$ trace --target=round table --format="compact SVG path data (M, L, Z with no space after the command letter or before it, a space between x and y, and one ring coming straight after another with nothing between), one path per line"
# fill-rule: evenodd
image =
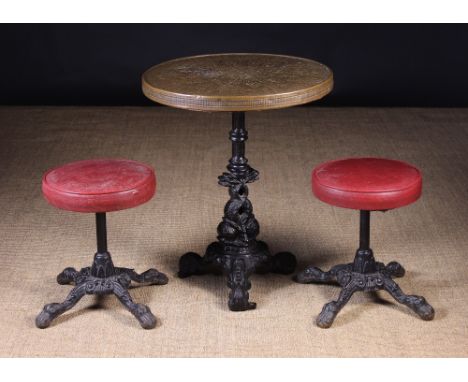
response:
M225 272L230 290L228 305L231 310L240 311L255 308L255 303L249 301L250 276L253 272L262 273L272 272L286 274L292 273L296 265L296 258L289 251L271 255L266 244L256 239L259 232L259 224L253 213L253 208L248 196L248 184L257 180L259 172L250 166L245 155L245 142L248 136L245 126L245 111L283 108L306 103L322 98L333 89L333 73L326 65L308 59L282 55L237 53L187 57L164 62L149 69L142 75L142 90L150 100L172 107L207 112L232 112L232 128L229 136L232 143L232 156L227 166L227 171L218 177L218 183L228 188L230 197L224 209L224 215L217 229L218 233L217 241L209 245L203 257L191 252L182 256L179 262L179 277Z

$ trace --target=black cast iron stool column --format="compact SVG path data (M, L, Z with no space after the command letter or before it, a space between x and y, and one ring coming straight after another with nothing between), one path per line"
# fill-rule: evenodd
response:
M252 205L248 197L248 184L257 180L259 173L249 165L245 153L245 143L248 137L245 125L245 111L282 108L305 103L319 99L331 91L333 83L332 73L326 66L311 60L287 56L255 54L220 54L177 59L154 66L143 74L142 82L144 94L152 100L173 107L198 111L219 111L232 112L232 129L229 137L232 142L232 156L225 172L217 179L219 184L229 189L230 198L225 206L222 220L218 227L218 240L207 247L204 257L192 252L182 255L179 264L179 277L225 272L230 290L228 304L232 311L242 311L255 308L255 303L249 301L250 275L254 272L261 273L274 272L284 274L293 273L297 261L292 253L284 252L272 256L265 242L257 240L259 224L254 215Z

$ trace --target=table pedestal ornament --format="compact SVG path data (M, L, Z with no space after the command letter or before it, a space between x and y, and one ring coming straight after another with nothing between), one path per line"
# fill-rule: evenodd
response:
M217 229L217 241L209 245L203 257L193 252L187 253L180 258L178 276L185 277L210 273L225 273L230 290L228 304L232 311L242 311L255 308L255 303L249 301L250 282L248 277L253 273L265 273L272 272L284 274L292 273L296 265L295 256L288 252L282 252L273 256L264 242L257 240L259 224L254 215L252 204L248 198L248 184L257 180L259 173L249 165L245 153L245 143L247 139L247 131L245 127L245 112L283 108L315 101L327 95L333 88L333 76L331 70L324 65L308 59L283 55L232 53L188 57L167 61L148 69L142 76L142 90L150 100L172 107L196 111L232 113L232 129L229 137L232 142L232 156L225 172L217 179L220 185L228 188L230 197L224 209L224 215Z
M218 235L218 241L211 243L208 247L203 257L193 252L189 252L182 256L179 262L179 277L183 278L193 275L201 275L207 273L226 273L230 290L228 305L232 311L241 311L255 308L255 303L249 301L249 290L252 286L248 278L253 272L262 273L274 272L284 274L289 274L294 272L296 265L296 260L294 255L288 252L281 252L272 257L265 242L256 240L259 233L259 224L254 215L252 203L248 198L249 190L247 184L258 180L259 172L250 166L245 155L245 142L248 138L248 134L245 128L245 113L236 111L232 115L232 129L230 133L230 139L232 143L232 156L227 167L228 172L224 172L218 179L218 184L228 188L230 197L224 208L224 215L217 229Z

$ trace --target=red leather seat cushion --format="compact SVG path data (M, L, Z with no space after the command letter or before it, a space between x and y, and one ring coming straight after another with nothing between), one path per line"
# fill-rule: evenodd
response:
M422 176L418 169L404 162L379 158L351 158L326 162L316 167L312 173L312 186L313 192L317 198L329 204L341 207L360 210L387 210L407 205L415 201L420 197L422 190Z
M112 159L99 159L73 162L57 168L50 170L43 175L42 188L45 199L51 204L62 209L80 212L107 212L125 209L137 206L150 200L155 193L156 181L154 170L145 164L130 160Z

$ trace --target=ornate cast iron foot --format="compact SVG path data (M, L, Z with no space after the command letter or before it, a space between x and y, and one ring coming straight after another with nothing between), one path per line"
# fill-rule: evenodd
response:
M255 304L249 301L248 289L252 286L248 278L254 272L263 274L270 272L282 274L289 274L295 271L296 259L294 255L288 252L282 252L272 256L265 242L256 240L259 233L259 224L254 215L252 203L248 198L249 191L247 184L257 181L259 172L247 164L248 160L244 155L247 132L244 125L244 113L236 112L233 116L233 126L230 134L233 155L227 167L228 171L218 177L218 184L228 188L230 197L224 208L224 215L217 229L218 234L217 241L209 245L203 257L193 252L187 253L180 258L178 276L182 278L210 273L218 274L224 273L227 277L230 290L228 305L232 311L241 311L255 308Z
M58 284L62 285L66 285L70 284L75 283L76 278L79 274L79 273L75 268L69 267L67 268L66 268L57 276L57 280Z
M86 294L102 295L111 294L115 294L124 306L136 317L140 324L145 329L150 329L156 327L156 319L147 305L134 303L128 291L131 281L161 285L165 285L168 281L167 276L159 272L155 269L151 269L141 274L136 273L133 269L114 267L109 253L96 253L92 268L88 267L82 268L79 272L72 268L67 268L56 277L59 284L76 284L63 303L54 303L45 305L42 312L36 317L36 326L39 328L47 328L53 320L73 307Z
M149 307L143 304L135 303L132 299L127 289L128 286L125 286L121 284L118 284L114 286L113 292L117 297L122 304L132 313L139 322L143 329L151 329L155 327L157 322L156 318L152 313Z
M330 271L325 272L315 267L308 267L302 272L295 276L295 280L300 283L326 283L337 282L342 288L337 300L325 304L316 321L317 325L322 328L329 328L339 312L350 299L353 294L357 291L370 291L385 290L400 303L409 307L424 320L431 320L434 316L434 310L423 297L404 294L400 288L392 278L395 277L402 277L405 272L404 268L397 262L392 262L385 266L384 263L374 262L374 271L370 272L365 272L355 271L356 267L356 262L354 263L334 266Z
M338 313L350 299L354 293L359 290L356 280L350 280L349 284L343 287L337 300L328 303L324 305L322 311L319 315L316 320L317 325L322 328L329 328L332 324L335 318Z
M230 264L225 266L228 273L228 279L227 284L230 289L228 305L232 311L242 311L251 309L255 309L256 305L254 302L249 302L249 295L248 291L251 287L251 283L248 278L253 269L249 262L242 258L234 258L232 259L227 258L224 260Z
M416 295L406 295L397 284L390 278L388 277L384 279L384 283L383 288L397 301L402 304L407 306L417 314L421 319L429 321L433 319L435 314L433 307L426 301L424 297Z
M228 280L227 284L230 289L228 304L229 308L233 311L242 311L256 308L256 304L249 301L249 295L248 291L251 287L251 283L248 279L252 273L264 274L269 272L283 274L290 274L295 271L296 263L296 259L294 255L288 252L281 252L273 256L270 253L267 246L264 242L259 241L255 243L256 248L247 253L241 254L234 254L226 251L220 242L214 242L209 245L203 257L193 252L187 253L180 258L178 277L183 278L195 275L201 275L210 273L215 274L219 274L224 273Z
M82 297L86 294L86 284L81 284L81 285L74 287L67 297L63 303L53 303L45 305L42 312L36 317L36 326L42 329L48 327L55 318L67 311L77 304Z
M147 283L150 285L164 285L168 283L168 277L164 274L160 272L153 268L150 269L140 274L139 274L133 270L135 269L115 267L116 274L120 274L124 273L128 275L132 281L139 283Z
M331 283L336 282L337 273L343 270L351 271L353 268L353 263L337 265L326 272L314 266L309 266L303 271L294 276L293 278L296 282L305 284L312 283ZM403 277L405 273L405 269L397 261L393 261L385 265L380 262L375 262L376 270L384 270L393 278Z

